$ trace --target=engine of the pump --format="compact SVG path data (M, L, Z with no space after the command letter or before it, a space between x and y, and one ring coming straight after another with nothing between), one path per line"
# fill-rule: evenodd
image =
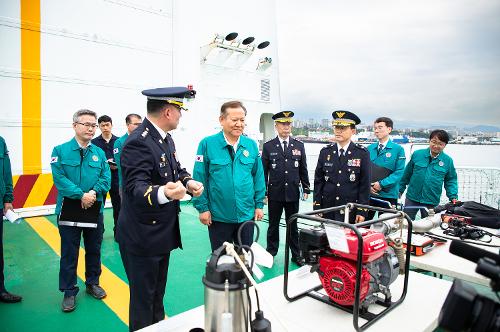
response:
M344 229L347 241L347 249L342 251L330 248L326 233L324 228L300 229L299 236L299 243L302 254L307 264L312 265L312 270L317 272L324 289L332 301L342 306L352 306L355 301L356 269L358 249L358 239L355 233L349 229ZM367 308L370 304L381 300L377 293L385 295L381 302L390 303L391 297L389 285L394 282L400 272L400 264L393 248L389 245L382 233L373 230L359 229L363 239L361 268L360 301L362 308Z

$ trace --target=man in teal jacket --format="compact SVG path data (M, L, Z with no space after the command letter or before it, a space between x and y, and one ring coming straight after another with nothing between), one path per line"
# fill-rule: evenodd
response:
M125 142L128 137L142 122L142 117L137 114L131 113L126 116L127 133L116 140L114 144L113 155L114 153L114 159L117 165L118 171L119 187L120 193L121 197L122 179L122 174L120 157L121 155L123 145L124 146Z
M399 145L391 141L389 136L393 128L393 121L387 117L380 117L375 120L374 125L374 132L378 142L372 144L367 147L370 154L370 158L373 164L372 169L371 198L376 198L370 200L370 205L375 206L388 207L379 201L381 200L388 202L394 207L397 203L399 192L399 183L404 171L406 159L404 149ZM376 211L369 211L368 215L368 219L373 219Z
M430 135L430 143L429 148L421 150L415 151L406 167L400 183L400 194L403 194L408 185L408 189L406 194L405 211L413 220L420 209L421 217L426 217L428 214L424 208L417 209L409 207L417 206L429 208L433 208L439 204L442 192L443 184L448 198L453 202L458 199L458 190L457 175L452 158L443 152L444 149L449 140L449 136L447 132L443 130L433 130Z
M4 139L0 135L0 206L2 206L4 216L8 210L13 210L13 185L9 153ZM0 220L0 302L9 303L13 303L21 301L23 297L8 292L5 287L4 280L4 269L3 246L3 220Z
M194 167L193 178L203 183L205 190L201 196L193 198L194 207L198 210L201 223L208 226L212 251L218 248L225 242L238 243L237 235L238 229L241 223L252 220L261 220L263 216L263 203L265 195L265 184L263 168L258 148L255 142L242 134L245 126L246 109L240 101L230 101L222 105L219 120L223 130L215 135L204 138L199 145ZM251 245L253 241L253 227L247 226L242 231L242 244Z
M86 291L94 297L101 300L107 294L99 285L99 279L101 272L101 246L104 230L102 213L106 196L111 184L111 175L104 151L91 143L97 127L97 117L95 112L88 110L79 110L73 116L73 128L76 136L68 142L54 148L51 157L51 165L53 180L58 191L57 202L55 212L58 216L58 226L61 239L61 254L59 280L59 290L64 293L62 308L64 312L74 311L76 304L75 296L79 291L76 274L79 250L82 233L86 252L85 257L86 275ZM80 200L82 208L86 209L91 207L97 201L101 202L100 211L97 222L97 228L74 226L64 222L59 223L59 217L64 197Z

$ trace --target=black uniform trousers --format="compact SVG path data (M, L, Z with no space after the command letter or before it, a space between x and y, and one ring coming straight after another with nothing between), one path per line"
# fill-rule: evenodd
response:
M77 294L79 290L77 283L77 268L80 245L82 234L83 236L85 251L85 285L98 285L101 272L101 246L103 238L104 229L103 220L103 214L101 213L98 220L97 228L92 228L69 226L58 226L61 239L61 253L59 279L59 290L67 296L72 296Z
M370 201L369 205L384 208L388 208L388 206L382 202L378 201L379 200L383 200L389 202L392 206L396 206L397 204L398 199L396 198L375 197L374 197L378 200L374 200L370 199ZM371 220L375 217L376 211L370 210L368 212L367 219L365 220Z
M268 207L269 225L267 233L267 247L266 249L271 255L276 256L279 248L279 226L283 208L285 211L285 218L286 222L291 216L299 211L299 201L289 202L278 201L272 200L268 200ZM292 254L292 258L296 258L300 257L300 253L298 237L298 229L297 222L294 222L291 226L290 249Z
M2 293L6 291L4 281L4 266L3 247L3 220L1 220L0 223L0 293Z
M113 211L113 218L114 222L113 233L116 234L116 225L118 220L119 214L121 207L121 202L120 191L118 183L114 184L112 180L112 183L111 188L109 192L111 199Z
M163 320L165 316L163 301L167 281L170 253L161 255L151 256L138 256L126 250L125 246L120 245L120 251L122 259L129 282L130 290L129 331L135 331L143 328Z
M222 246L224 242L239 244L237 233L242 223L236 223L220 222L212 220L212 224L208 227L209 235L211 246L212 251L216 250ZM253 224L248 224L242 229L241 236L241 240L243 245L251 246L253 242L254 226Z

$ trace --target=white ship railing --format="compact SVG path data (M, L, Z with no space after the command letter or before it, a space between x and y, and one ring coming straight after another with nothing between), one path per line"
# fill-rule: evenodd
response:
M495 208L500 209L500 168L494 167L456 167L458 179L458 195L460 201L475 201ZM317 161L318 155L308 155L308 161L311 160L308 171L311 185L311 188L314 184L314 171ZM441 204L446 203L449 201L443 188L443 193L441 199Z

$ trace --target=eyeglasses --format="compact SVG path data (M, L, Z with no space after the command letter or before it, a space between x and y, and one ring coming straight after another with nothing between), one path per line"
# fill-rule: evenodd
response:
M430 143L437 146L442 147L446 146L446 143L438 140L430 140Z
M138 123L130 123L130 125L138 126L142 124L141 122L136 122Z
M88 129L90 128L95 129L99 126L95 123L84 123L76 122L76 123L84 126Z

